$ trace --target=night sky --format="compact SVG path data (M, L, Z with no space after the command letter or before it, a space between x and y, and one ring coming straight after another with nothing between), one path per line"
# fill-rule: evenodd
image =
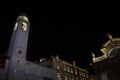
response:
M30 8L19 8L17 9L9 9L12 11L1 11L0 16L0 37L1 35L0 42L0 54L4 54L7 52L12 31L17 18L20 13L25 13L27 14L30 21L30 29L28 45L27 58L27 60L33 61L38 60L43 57L44 58L48 58L52 55L58 55L61 59L65 60L70 63L72 63L72 61L76 61L76 65L80 67L88 70L90 74L94 74L94 70L92 66L90 66L90 63L92 63L92 59L91 52L93 52L98 56L102 54L100 51L101 46L108 40L107 34L108 32L112 34L114 38L115 37L120 37L120 28L119 30L120 22L118 12L110 9L88 9L72 10L68 10L56 12L48 11L45 12L45 10ZM44 13L48 13L49 14L44 14Z

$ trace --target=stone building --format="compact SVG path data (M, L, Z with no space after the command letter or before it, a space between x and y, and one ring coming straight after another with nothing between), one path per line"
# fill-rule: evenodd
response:
M88 77L89 74L87 70L81 68L76 66L74 61L73 60L73 64L71 64L66 61L62 60L57 56L51 56L51 58L47 60L43 59L44 60L40 59L40 63L38 63L39 65L48 67L54 69L56 72L57 80L89 80Z
M6 55L0 57L0 80L56 80L56 74L55 70L45 67L39 65L26 60L27 46L29 33L30 23L28 19L25 14L19 14L21 15L17 18L12 34L10 44Z
M93 59L92 57L93 63L93 64L95 71L97 79L98 80L120 80L120 40L119 36L118 38L113 38L111 34L108 34L109 40L104 44L103 45L101 48L101 50L103 54L102 56L96 57L95 54L92 53Z
M30 23L27 16L24 14L20 14L16 21L12 34L10 44L7 52L6 55L0 56L0 80L89 80L89 75L88 71L77 66L76 65L74 61L73 60L73 64L71 64L63 60L59 59L59 57L57 56L51 56L51 58L47 60L43 58L41 60L40 58L40 63L34 63L26 60L27 49L28 39L29 35Z

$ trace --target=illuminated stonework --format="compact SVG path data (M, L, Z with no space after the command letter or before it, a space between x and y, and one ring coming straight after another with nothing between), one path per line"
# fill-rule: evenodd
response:
M26 22L22 22L22 30L27 31L27 23Z
M93 58L92 57L93 63L92 65L94 68L97 80L120 80L120 68L119 70L120 66L120 37L116 38L114 38L110 35L108 35L109 39L105 44L104 43L102 47L101 48L101 52L104 54L101 56L97 57L93 54L92 56Z
M89 74L87 70L85 69L79 68L81 67L76 66L75 61L73 61L73 64L71 64L63 60L62 60L57 56L51 56L51 59L47 60L49 61L40 62L39 64L43 66L47 66L47 67L51 68L57 72L56 77L57 75L57 80L88 80L88 76Z
M29 22L28 18L25 16L20 16L16 19L19 20L21 17L24 21Z
M27 27L29 22L28 18L25 16L20 16L17 18L17 22L15 23L14 32L18 27L23 26L20 28L24 31L27 31Z
M103 45L101 48L101 53L102 51L103 55L98 57L95 57L95 54L92 53L92 55L93 59L92 57L93 63L99 62L106 59L111 58L113 58L115 56L120 55L120 38L109 38L109 40L104 44Z
M16 30L18 26L18 22L15 23L14 32Z

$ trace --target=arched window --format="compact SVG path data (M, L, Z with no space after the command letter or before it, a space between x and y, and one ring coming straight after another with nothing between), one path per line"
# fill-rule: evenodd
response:
M22 30L27 31L27 23L26 22L22 22Z

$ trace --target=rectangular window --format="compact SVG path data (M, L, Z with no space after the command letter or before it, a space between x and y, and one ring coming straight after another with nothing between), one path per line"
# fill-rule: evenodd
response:
M66 71L66 66L64 64L64 71Z
M68 65L67 67L67 71L70 72L70 69Z
M57 73L57 80L61 80L61 74L59 73Z
M57 69L60 69L60 65L57 63L56 62L57 66Z

